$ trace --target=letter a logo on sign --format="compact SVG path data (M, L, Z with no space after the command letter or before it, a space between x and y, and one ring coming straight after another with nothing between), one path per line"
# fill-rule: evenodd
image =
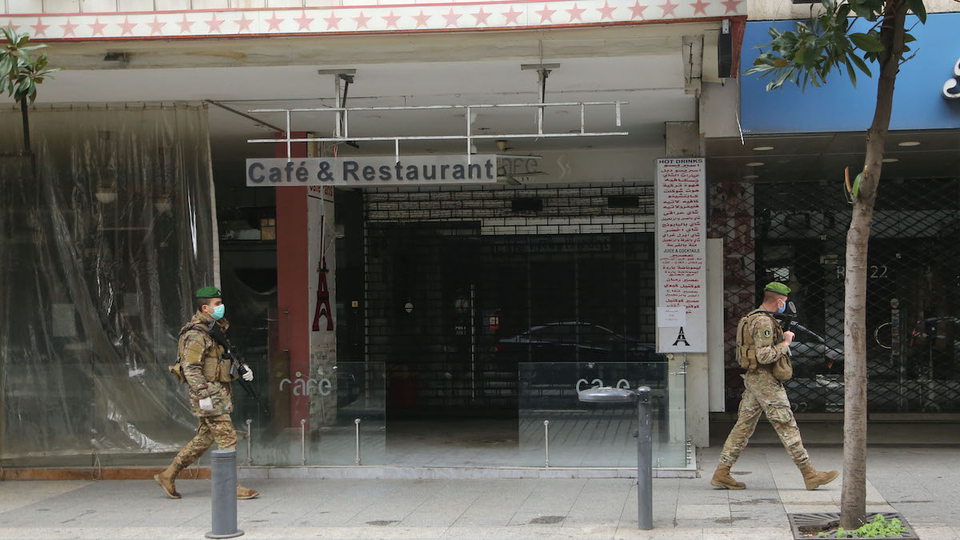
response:
M682 342L685 346L689 347L690 345L688 341L686 339L684 333L683 327L680 327L680 329L676 340L673 344L673 346L677 346L678 344Z

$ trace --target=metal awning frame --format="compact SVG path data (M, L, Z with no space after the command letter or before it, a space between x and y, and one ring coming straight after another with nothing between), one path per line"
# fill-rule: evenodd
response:
M616 127L622 127L621 106L630 103L625 101L605 102L522 103L496 104L365 107L292 108L288 109L252 109L249 113L283 114L285 118L284 138L260 139L249 139L247 143L286 143L287 159L292 159L291 150L292 143L309 142L321 143L328 142L342 143L349 142L376 142L393 141L395 146L395 157L399 161L401 141L437 140L464 140L469 164L473 140L596 137L625 136L630 134L626 131L607 131L601 132L587 131L585 124L586 108L611 107L615 109ZM349 116L351 112L356 113L382 111L436 111L447 110L464 111L466 120L465 133L461 135L409 135L354 137L349 136ZM472 113L477 109L492 109L495 108L537 108L537 132L531 133L472 134ZM334 113L335 128L336 137L310 137L296 138L292 137L291 123L293 115L299 113ZM580 131L562 133L544 132L544 110L548 107L580 107Z

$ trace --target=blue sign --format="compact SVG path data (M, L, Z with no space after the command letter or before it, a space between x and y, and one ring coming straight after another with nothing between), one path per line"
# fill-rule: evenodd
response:
M741 108L741 126L744 134L866 131L871 124L875 108L879 65L868 62L873 78L858 72L856 89L846 73L833 72L827 78L827 84L820 88L808 84L805 93L791 83L785 84L782 90L765 91L772 74L762 78L756 75L740 76ZM906 26L918 40L910 44L914 57L902 65L896 82L890 130L960 129L960 45L960 13L929 14L926 24L920 24L915 17L908 17ZM749 69L760 52L755 46L769 43L769 27L784 31L794 29L794 21L759 21L747 23L741 55L741 71ZM860 18L853 26L852 32L867 32L872 24Z

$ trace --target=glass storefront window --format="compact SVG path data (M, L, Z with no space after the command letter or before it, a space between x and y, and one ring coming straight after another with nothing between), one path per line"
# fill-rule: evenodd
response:
M263 414L251 415L251 441L249 447L243 440L238 446L238 458L242 464L261 466L288 466L313 465L332 466L381 465L386 463L385 384L385 368L383 363L340 362L329 372L311 378L283 379L272 381L265 401L274 405L273 418L264 418ZM305 396L309 399L309 418L296 419L278 409L296 399ZM250 397L237 394L237 400L243 402L244 410L256 410L257 405ZM246 418L237 417L235 422L240 430L244 429Z
M549 466L582 467L621 467L632 468L637 466L637 410L634 404L600 404L579 402L578 392L598 385L634 389L644 385L651 388L651 410L653 422L654 467L686 467L686 445L684 381L682 375L670 373L667 362L606 362L586 363L564 362L521 362L519 370L519 464L525 466L544 466L549 458Z

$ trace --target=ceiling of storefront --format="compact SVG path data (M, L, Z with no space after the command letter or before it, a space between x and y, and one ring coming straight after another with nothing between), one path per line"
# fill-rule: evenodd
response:
M47 53L67 69L45 84L41 96L44 103L193 101L212 100L241 112L262 108L326 108L334 106L334 76L318 74L318 69L349 68L357 70L346 101L348 107L534 103L539 99L537 71L521 70L521 64L560 63L547 79L546 102L629 101L622 109L623 126L616 127L613 107L586 110L587 131L630 131L630 137L508 140L508 147L518 152L609 147L662 146L664 121L691 121L697 119L697 98L685 88L683 44L684 35L700 35L716 26L715 22L567 31L524 32L485 32L480 34L283 39L89 43L51 46ZM465 116L460 110L431 113L390 112L356 113L350 118L351 135L359 136L422 135L458 135L465 132ZM272 136L273 129L211 105L210 130L215 160L235 160L274 153L268 145L250 145L246 139ZM504 110L479 111L473 133L492 134L536 132L536 109ZM571 109L547 109L544 126L546 133L580 131L580 111ZM331 114L303 114L294 116L293 129L329 135L334 131ZM464 142L404 143L403 151L463 152ZM361 143L362 153L392 153L392 143ZM272 126L284 126L283 114L253 113ZM493 140L476 142L478 152L496 152ZM122 54L120 62L104 60Z
M714 181L745 181L764 182L843 179L844 167L850 167L852 176L859 173L864 163L866 138L863 132L799 135L751 136L744 139L736 138L708 139L706 143L707 166ZM898 131L889 133L885 149L885 159L896 160L882 164L882 178L927 178L960 177L960 130L946 131ZM920 145L903 146L899 143L915 143ZM771 150L756 149L773 146Z

